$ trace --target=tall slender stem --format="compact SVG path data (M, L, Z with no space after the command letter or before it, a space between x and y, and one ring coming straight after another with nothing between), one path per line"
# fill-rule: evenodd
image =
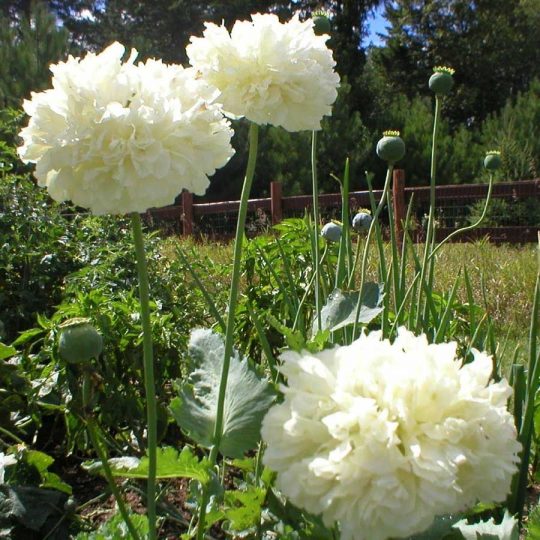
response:
M359 294L352 334L352 341L356 340L357 332L358 319L360 313L362 298L364 284L367 265L367 259L371 237L377 225L377 221L387 199L391 179L393 170L393 165L389 163L387 171L386 179L378 206L373 214L373 218L369 228L363 252L360 277ZM380 245L381 255L383 258L382 248Z
M319 218L318 182L317 173L317 154L316 150L317 146L317 132L313 130L312 135L311 164L312 168L312 188L313 206L314 228L314 242L313 246L314 250L314 261L315 283L315 303L317 326L319 330L322 328L320 295L319 272Z
M249 133L249 151L247 167L240 201L234 247L233 264L226 329L223 364L221 375L212 445L209 458L212 467L216 464L223 432L223 422L225 398L231 357L233 350L233 343L235 320L235 314L240 284L242 248L249 196L254 175L258 145L258 124L251 123ZM197 540L203 540L205 531L205 518L208 499L208 488L204 487L199 512L199 520L197 532Z
M98 428L94 419L90 417L86 417L86 423L88 432L93 446L101 462L104 474L118 506L119 511L133 539L134 540L140 540L140 537L129 515L128 511L116 484L108 462L107 454L101 445Z
M135 248L139 283L140 309L143 333L143 351L144 381L147 411L147 448L149 463L147 489L147 508L149 528L149 540L156 540L156 481L157 459L157 404L155 392L155 386L153 356L152 333L150 317L149 296L149 284L147 266L140 215L134 212L131 217L133 236Z
M435 97L435 109L432 140L431 158L430 181L430 204L425 244L424 254L420 277L420 284L417 305L417 312L416 329L419 330L420 322L423 312L421 305L423 286L425 280L426 270L428 270L428 276L433 273L427 268L429 263L431 268L433 264L433 259L429 260L429 257L432 250L435 239L435 199L436 177L436 142L440 113L440 99L437 94Z

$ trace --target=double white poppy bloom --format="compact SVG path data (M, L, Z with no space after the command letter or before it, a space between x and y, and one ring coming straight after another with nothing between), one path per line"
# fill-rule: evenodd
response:
M18 150L23 161L36 163L35 175L40 186L46 186L52 198L58 201L70 200L76 205L90 209L95 214L119 214L131 212L143 212L149 208L170 205L184 188L200 195L204 194L209 183L208 177L227 162L234 152L230 144L232 131L215 100L219 93L199 77L194 69L152 60L135 65L136 51L123 64L124 46L114 43L98 55L90 53L82 59L70 57L67 61L51 66L53 88L40 93L32 93L32 99L24 102L24 109L31 118L28 126L20 132L25 144Z
M470 508L477 502L503 501L508 492L520 449L512 415L506 410L511 389L505 380L491 384L492 360L486 354L474 351L474 361L466 365L456 356L456 343L429 344L424 336L417 337L402 327L394 343L381 339L380 331L364 335L348 346L336 347L316 354L289 352L284 354L282 371L289 383L283 387L284 401L271 409L264 420L262 434L267 446L263 462L278 473L277 486L295 504L315 514L321 514L328 527L339 520L343 540L382 540L412 535L429 527L435 516Z
M331 114L331 107L337 97L338 75L334 70L335 63L331 51L326 45L329 35L315 36L312 19L301 22L296 15L288 23L280 23L277 16L269 14L252 14L252 21L237 21L230 34L225 27L207 23L203 38L193 37L186 50L191 64L200 71L205 79L221 91L220 101L227 112L237 116L244 116L254 123L280 126L289 131L320 130L322 117Z

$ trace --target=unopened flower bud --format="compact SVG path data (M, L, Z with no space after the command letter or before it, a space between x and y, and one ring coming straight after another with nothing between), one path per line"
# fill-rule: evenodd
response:
M376 149L377 155L382 159L392 164L402 159L405 154L405 144L399 135L400 135L400 131L385 131L382 138L378 141Z
M359 211L354 217L352 221L352 228L358 233L360 233L368 231L372 222L372 218L371 214L366 211Z
M58 346L58 351L62 359L69 363L80 364L86 363L90 360L99 356L103 349L103 341L101 336L94 326L91 325L89 319L83 318L73 318L68 320L60 325L60 334Z
M329 242L337 242L340 240L342 232L342 226L334 222L329 222L322 227L321 234L322 237Z
M440 95L447 95L451 90L454 84L453 75L455 71L451 68L442 66L436 66L433 71L434 71L433 75L429 78L429 87L435 94Z
M499 169L502 163L501 158L501 152L496 150L492 150L487 152L484 160L484 167L488 170L493 171Z

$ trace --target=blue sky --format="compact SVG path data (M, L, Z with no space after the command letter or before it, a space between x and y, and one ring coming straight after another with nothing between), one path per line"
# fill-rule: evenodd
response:
M382 6L374 11L368 18L367 23L369 27L368 29L369 33L368 37L364 39L364 45L367 46L371 43L376 46L383 44L379 37L378 38L377 33L385 33L385 27L386 21L382 15L383 8Z

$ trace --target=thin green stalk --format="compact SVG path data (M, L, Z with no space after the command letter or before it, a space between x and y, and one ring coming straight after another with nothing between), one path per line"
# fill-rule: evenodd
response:
M156 482L157 460L157 402L155 392L155 386L153 356L152 333L149 302L149 282L140 215L134 212L131 216L133 236L136 255L139 284L140 308L143 333L143 353L144 379L147 413L147 431L148 457L149 461L147 489L147 508L149 528L149 540L156 540Z
M350 272L347 288L351 290L354 286L355 275L357 266L360 259L361 245L361 235L357 233L356 252L352 268Z
M433 259L427 260L432 250L435 236L435 198L436 176L436 141L440 116L440 98L436 94L435 101L435 111L433 129L431 159L430 182L430 204L426 237L423 261L421 271L420 284L425 282L426 269L430 275L428 264L433 265ZM417 304L417 312L416 331L420 330L420 321L423 311L421 307L422 295L422 286L419 289Z
M444 239L440 242L437 245L430 253L429 257L430 261L433 257L443 245L455 237L455 236L474 229L480 225L485 218L491 198L492 191L493 185L493 176L494 175L490 174L488 189L484 206L482 213L478 219L475 223L468 226L463 227L454 231Z
M350 268L352 263L352 254L350 253L349 218L349 159L347 158L344 171L343 182L341 185L342 207L342 232L340 241L337 266L335 280L335 288L342 288L346 281L347 272Z
M298 312L295 317L292 328L293 333L297 329L300 318L300 313L308 297L317 275L314 271L306 288L303 296L301 300L298 308ZM322 256L320 260L321 266L324 261L328 250L328 245L326 245Z
M396 312L401 302L402 292L399 277L399 269L400 269L398 248L395 228L394 225L393 202L392 197L392 190L389 190L387 196L390 237L391 253L392 257L391 262L392 273L392 278L394 289L394 312Z
M534 426L535 399L540 383L540 363L536 354L535 346L530 345L529 354L529 363L528 368L529 372L527 384L525 407L525 411L519 435L519 439L523 448L521 457L521 461L519 471L513 479L511 497L509 508L511 512L518 515L518 519L521 521L524 508L527 484L532 441ZM538 273L536 282L533 305L531 317L531 322L530 337L535 343L538 336L538 315L540 307L540 273Z
M10 437L15 441L20 444L24 444L24 441L14 434L8 430L0 426L0 433L2 433Z
M313 245L315 282L315 304L317 327L319 330L322 328L321 313L320 284L319 283L319 241L319 223L320 219L319 212L318 189L317 166L317 154L316 150L317 146L317 133L314 129L312 133L311 166L312 166L312 188L313 206L314 228L314 240Z
M134 540L140 540L140 537L131 519L111 471L106 453L102 447L100 441L96 422L93 418L87 417L86 419L87 429L93 446L102 464L104 474L118 506L119 511L127 526L131 535Z
M379 254L379 270L380 280L383 284L387 274L386 267L386 257L385 257L383 240L380 225L378 220L375 227L375 233ZM369 196L372 215L374 216L377 208L373 192L371 179L369 176L366 178L368 185L368 192ZM383 195L381 193L381 198Z
M247 167L240 201L234 247L232 275L226 329L223 364L221 375L212 445L209 458L211 467L215 466L222 437L224 408L228 376L233 347L235 315L240 285L242 248L249 196L254 175L256 162L258 143L258 125L251 122L249 133L249 151ZM204 539L206 510L208 499L208 487L205 486L199 510L199 519L197 531L197 540Z
M352 333L352 341L356 340L359 313L360 313L363 288L364 284L367 265L367 259L369 250L369 246L372 234L378 224L378 218L386 201L392 175L393 166L389 164L385 182L379 203L373 214L373 218L369 228L364 248L361 267L359 291L359 295L357 304L355 320ZM379 243L379 249L382 249L382 245ZM381 255L384 260L384 252Z
M189 262L188 258L180 247L176 247L176 252L186 266L194 281L195 281L205 300L209 309L219 325L223 332L225 330L225 324L211 296L207 290L199 277L197 273Z

